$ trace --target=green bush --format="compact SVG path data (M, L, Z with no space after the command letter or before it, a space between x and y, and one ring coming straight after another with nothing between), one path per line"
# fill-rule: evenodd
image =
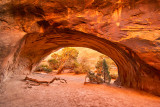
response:
M102 65L103 67L103 60L104 58L108 66L108 69L110 69L112 65L115 65L116 67L116 65L112 59L104 55L100 55L102 56L99 56L99 59L96 64L95 67L96 68L98 73L102 73L101 72L103 69Z
M107 63L105 59L103 59L103 68L102 72L104 73L101 73L105 75L103 75L104 77L104 82L110 83L111 79L110 72L109 72Z
M49 65L52 69L57 70L58 69L60 64L59 65L59 61L53 58L48 60Z
M47 65L41 65L37 67L36 70L37 71L43 71L48 72L52 72L52 69Z
M96 62L98 63L95 65L95 69L96 68L98 73L102 73L101 72L103 68L102 69L103 61L104 60L100 60Z

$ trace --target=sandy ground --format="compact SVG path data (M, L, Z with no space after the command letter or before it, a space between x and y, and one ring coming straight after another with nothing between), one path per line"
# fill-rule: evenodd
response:
M27 88L26 82L22 81L23 78L24 80L24 76L16 76L9 80L3 84L1 84L0 97L0 107L160 107L160 97L157 97L140 91L136 91L132 89L121 88L113 86L109 86L104 84L87 84L85 85L83 84L85 75L63 74L61 75L57 75L55 76L60 77L66 79L68 83L62 83L58 81L57 81L53 83L48 86L44 85L36 86L32 86L32 88ZM36 74L29 76L34 78L47 80L51 80L55 75L37 74Z

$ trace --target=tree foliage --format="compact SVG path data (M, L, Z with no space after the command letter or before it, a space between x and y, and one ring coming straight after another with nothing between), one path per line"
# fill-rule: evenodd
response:
M103 59L103 67L102 74L105 74L103 75L104 77L104 82L110 83L111 79L110 73L108 69L108 66L105 59Z
M89 72L90 70L90 66L88 64L86 57L85 57L81 58L81 59L79 63L77 63L77 65L74 70L76 74L80 74Z
M103 61L105 58L106 65L107 63L108 71L111 70L111 73L109 74L111 77L111 78L115 79L119 76L118 75L117 71L114 71L112 67L116 67L116 65L112 59L104 55L100 55L102 56L99 56L99 60L97 62L95 66L97 73L101 74L104 78L103 65Z
M98 59L96 66L95 64L95 68L96 68L98 73L102 73L101 72L103 69L103 59L105 59L107 64L109 65L108 68L109 70L110 65L115 65L114 61L105 55L101 55L100 57L99 55L99 61Z
M64 48L58 53L60 54L54 53L51 55L52 58L48 60L49 66L53 69L58 70L58 73L60 73L65 69L69 69L74 70L74 71L76 74L85 73L89 71L90 69L89 65L87 65L87 59L85 58L80 58L82 59L79 63L77 60L79 52L79 51L74 48L66 47L68 48Z
M74 48L66 47L68 48L63 48L62 51L62 55L61 53L62 58L63 58L69 61L70 60L77 60L78 54L79 54L78 50L77 50Z
M64 48L61 50L61 54L53 53L51 56L52 58L48 60L48 62L52 69L56 70L60 67L62 66L66 68L73 68L74 67L76 62L77 62L77 58L79 53L77 49L76 51L76 49L67 47L68 48Z
M53 69L54 70L58 70L57 72L58 74L62 72L65 69L70 69L70 70L75 72L76 74L85 73L90 71L90 66L88 65L87 58L85 57L80 59L82 60L79 61L77 60L79 52L79 51L74 48L68 47L66 48L64 48L57 53L53 53L51 56L51 58L47 61L49 65L49 67Z
M50 67L55 70L59 68L59 61L58 60L51 58L53 59L49 59L48 62Z
M79 51L74 48L66 47L68 48L63 48L61 54L60 65L58 69L58 73L57 71L58 74L62 72L63 70L63 69L67 68L72 69L74 69L77 62L77 56L78 58Z

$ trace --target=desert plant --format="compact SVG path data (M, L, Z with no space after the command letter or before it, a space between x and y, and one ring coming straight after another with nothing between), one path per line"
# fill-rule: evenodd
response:
M112 65L115 65L116 66L115 62L110 58L109 57L105 55L101 55L100 57L99 55L99 59L96 64L95 67L96 68L98 73L102 73L101 72L103 69L103 59L105 59L108 66L108 69L110 69Z
M60 64L59 65L59 61L53 58L48 60L49 65L52 69L57 70L58 69Z
M102 69L102 67L103 63L102 65L103 61L101 60L97 61L97 62L95 66L95 68L96 68L98 73L101 73Z
M74 66L77 61L78 54L79 54L78 50L77 50L73 48L67 48L69 47L62 49L62 50L61 54L62 52L61 57L60 64L58 70L57 74L58 72L58 74L62 72L64 70L62 69L68 68L73 69L76 67Z
M111 79L110 73L108 69L108 66L105 59L103 59L103 68L102 72L104 75L104 84L107 80L107 83L110 83Z
M77 50L74 48L66 47L68 48L63 48L62 51L62 55L61 53L62 59L67 59L68 60L73 59L77 59L79 53L78 50Z
M75 75L76 74L81 74L86 73L91 70L86 66L85 67L81 65L77 66L79 67L74 68Z
M47 72L52 72L52 69L50 68L44 68L44 71Z
M47 65L41 65L37 67L36 70L36 71L40 71L51 72L53 70Z
M86 59L83 59L83 61L82 59L80 63L77 63L77 65L74 70L76 74L80 74L89 72L90 71L90 67L87 63Z
M90 71L89 71L86 76L85 78L85 82L83 83L87 83L86 79L87 80L88 77L90 83L95 83L99 84L104 82L101 76L101 74L95 74L94 72Z

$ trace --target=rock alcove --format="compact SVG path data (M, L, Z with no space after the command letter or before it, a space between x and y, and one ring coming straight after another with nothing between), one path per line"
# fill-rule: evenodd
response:
M21 1L13 0L2 0L0 3L0 41L0 65L1 81L3 81L12 74L18 74L26 72L32 72L39 62L53 51L63 47L87 47L98 51L112 58L117 65L119 73L119 77L117 82L124 86L139 89L158 95L160 95L160 46L160 27L159 29L160 21L160 0L87 0L49 0L19 0Z

